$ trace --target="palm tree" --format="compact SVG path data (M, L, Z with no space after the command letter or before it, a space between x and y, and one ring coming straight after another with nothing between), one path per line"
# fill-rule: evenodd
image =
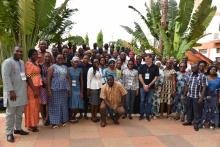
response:
M68 19L78 9L68 9L67 4L69 0L65 0L59 8L55 8L56 0L0 0L0 35L1 33L0 41L0 45L1 61L8 56L10 56L11 48L16 45L21 45L24 49L24 59L27 59L27 52L29 48L36 46L37 42L41 39L45 39L51 42L57 42L61 40L61 37L65 30L70 27L74 23Z
M89 46L89 38L88 33L87 33L84 39L85 43L85 44Z
M135 22L135 29L132 29L126 26L122 26L126 31L134 36L140 43L144 48L152 50L156 54L160 56L173 56L179 59L181 59L186 51L190 49L194 46L197 45L197 41L203 37L206 29L209 25L216 11L216 6L211 6L212 0L203 0L200 4L198 8L194 11L194 0L180 0L179 6L178 8L175 0L169 0L168 5L167 26L165 27L161 23L161 19L162 15L160 9L161 11L161 7L159 2L153 2L150 8L146 7L147 12L146 17L142 14L135 8L132 5L128 7L138 13L145 23L149 29L152 36L159 42L160 34L162 39L163 45L163 51L159 50L158 48L151 45L139 24Z
M100 48L104 47L103 46L103 34L102 29L97 35L97 46Z

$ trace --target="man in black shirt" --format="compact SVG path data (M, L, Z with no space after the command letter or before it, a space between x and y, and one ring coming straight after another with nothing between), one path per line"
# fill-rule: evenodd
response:
M91 63L90 65L89 63L89 59L88 55L84 55L82 62L82 63L79 64L79 67L82 68L83 76L83 84L84 82L83 87L83 92L84 108L84 118L87 119L88 119L87 115L88 109L88 104L89 102L87 94L87 74L90 67L92 67ZM80 119L82 116L82 114L80 114Z
M140 120L142 120L144 116L144 114L146 114L146 118L149 122L150 120L150 118L152 106L152 99L154 92L154 85L159 75L159 70L157 66L153 64L153 59L152 55L149 54L145 56L145 60L146 64L142 65L140 69L139 70L139 79L141 84L140 85L140 96L141 94L140 103Z

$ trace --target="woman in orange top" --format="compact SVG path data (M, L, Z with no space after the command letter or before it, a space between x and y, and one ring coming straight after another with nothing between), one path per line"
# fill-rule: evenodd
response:
M40 68L36 63L38 56L37 50L33 49L30 49L28 55L29 61L27 61L25 65L25 69L27 77L28 87L27 91L28 99L28 103L25 108L25 127L27 127L30 131L34 132L38 132L39 131L37 127L37 126L39 122L39 110L40 112L39 105L39 91L40 87L42 84L42 82L40 74Z

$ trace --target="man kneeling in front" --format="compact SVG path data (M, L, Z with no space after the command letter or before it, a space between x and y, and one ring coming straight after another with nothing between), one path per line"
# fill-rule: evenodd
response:
M106 122L107 113L109 113L111 118L115 124L119 124L118 119L119 121L120 116L124 114L125 112L123 105L125 97L127 93L123 86L120 82L114 81L114 77L110 75L110 76L107 77L107 82L106 84L102 86L101 90L100 97L102 100L100 107L101 119L101 127L105 127L107 123Z

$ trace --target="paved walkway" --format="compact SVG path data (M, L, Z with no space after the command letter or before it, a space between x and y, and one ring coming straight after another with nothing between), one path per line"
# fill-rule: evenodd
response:
M0 147L146 147L189 147L220 147L220 129L211 130L207 129L203 129L198 132L195 132L192 127L186 127L182 126L180 122L169 120L164 119L160 120L152 120L150 123L145 120L139 121L137 117L132 120L120 120L121 124L117 126L113 125L111 121L108 121L108 126L102 129L99 125L87 120L82 120L77 124L68 124L67 126L56 129L52 129L49 127L40 126L40 133L31 133L27 136L15 136L16 142L12 144L6 141L4 132L5 124L4 117L0 117Z

